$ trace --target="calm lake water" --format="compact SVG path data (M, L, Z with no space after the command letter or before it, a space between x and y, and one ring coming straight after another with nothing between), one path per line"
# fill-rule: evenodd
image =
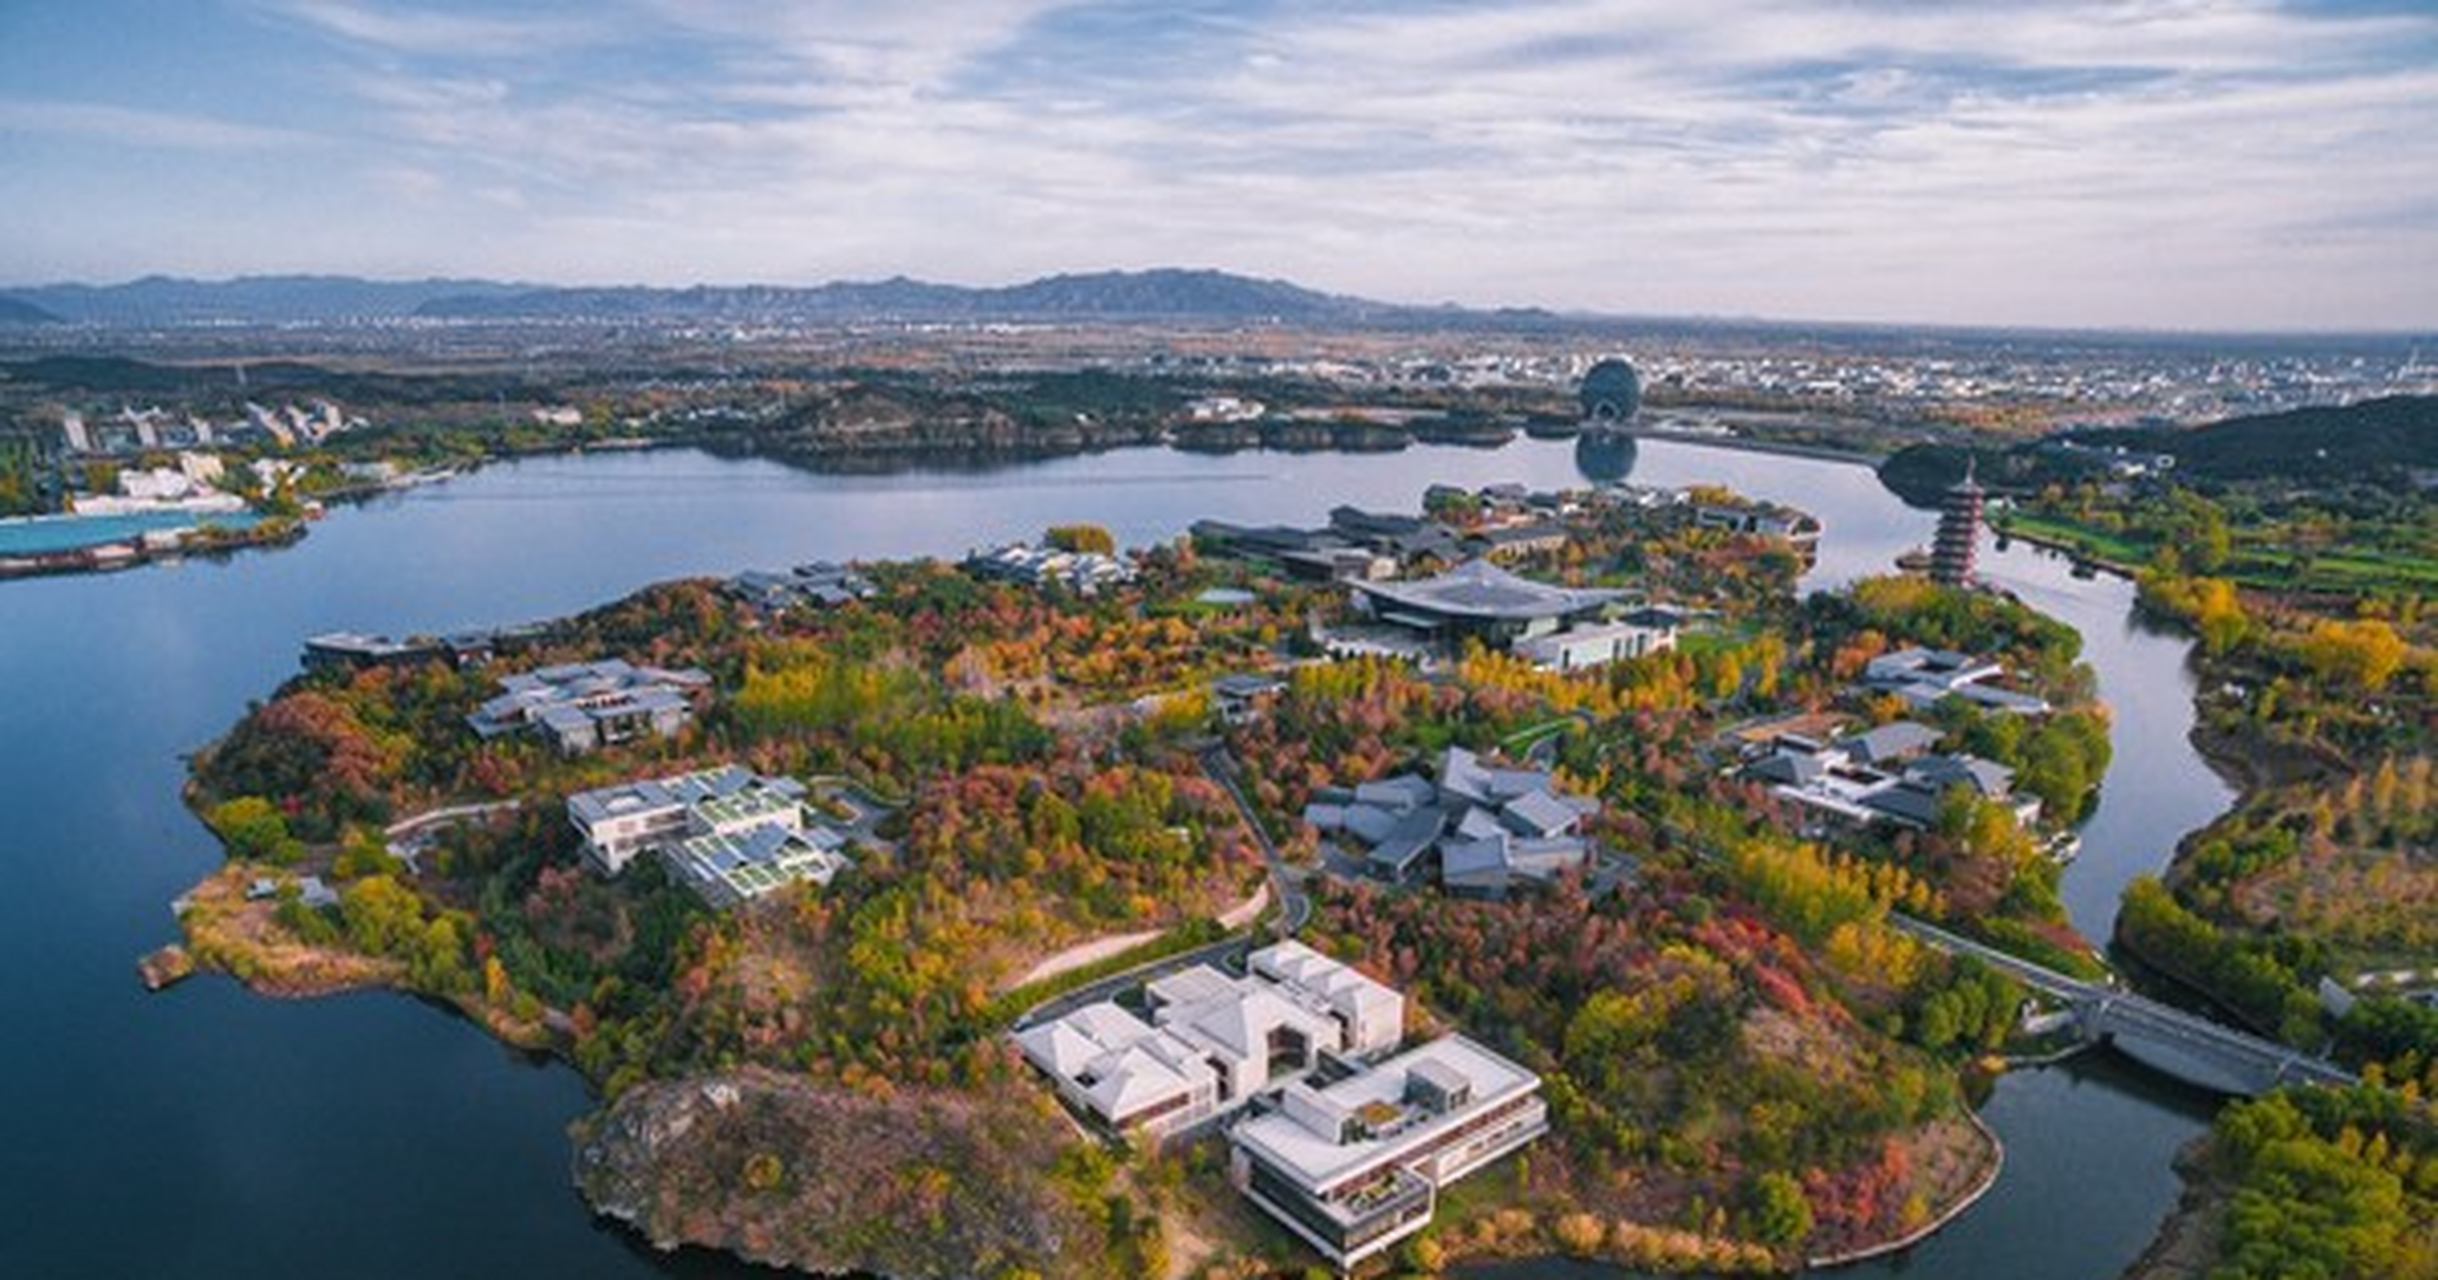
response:
M1569 484L1627 459L1528 439L1496 451L1419 447L1397 455L1195 455L1139 450L980 471L830 478L684 451L527 460L337 512L296 548L101 576L0 583L0 860L12 891L0 900L0 1080L19 1109L0 1148L0 1275L36 1277L614 1277L767 1275L710 1255L663 1256L592 1220L568 1183L565 1126L590 1107L574 1072L507 1052L470 1025L407 998L377 993L299 1002L263 1000L212 977L147 997L131 964L174 933L166 903L219 860L217 846L178 801L182 759L294 671L300 638L325 630L427 631L546 618L604 602L654 580L827 558L951 555L1067 520L1098 520L1131 544L1174 536L1196 517L1317 522L1336 503L1411 510L1431 482ZM2132 1256L2174 1197L2168 1155L2207 1122L2209 1102L2100 1061L2006 1078L1986 1112L2011 1149L2001 1188L1954 1229L1879 1271L1934 1276L2109 1276ZM2118 718L2116 764L2067 892L2078 922L2101 937L2123 878L2162 863L2178 835L2223 808L2228 795L2183 744L2190 717L2182 644L2131 627L2124 584L2070 580L2062 563L2019 549L1995 559L1998 580L2082 628ZM1805 506L1828 523L1818 584L1879 570L1928 535L1931 517L1902 507L1862 468L1647 440L1629 460L1640 484L1720 483ZM1596 1274L1540 1263L1501 1275Z

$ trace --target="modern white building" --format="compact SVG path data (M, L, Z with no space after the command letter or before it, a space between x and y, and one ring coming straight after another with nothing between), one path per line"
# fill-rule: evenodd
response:
M1671 622L1626 620L1609 623L1577 626L1571 630L1527 638L1514 644L1512 653L1546 670L1562 672L1598 667L1671 649L1677 641L1678 629Z
M617 876L638 856L659 853L677 878L714 907L731 907L804 880L826 885L848 863L842 834L805 818L803 785L791 779L768 777L734 764L666 778L641 780L574 794L566 801L570 822L583 835L585 858L604 875Z
M1138 1133L1157 1141L1238 1109L1257 1094L1312 1071L1326 1056L1355 1060L1393 1050L1403 1035L1403 998L1397 992L1292 940L1254 953L1242 978L1207 965L1188 968L1146 984L1147 1019L1112 1001L1099 1002L1016 1033L1019 1048L1072 1105L1119 1132Z
M1440 1188L1536 1140L1549 1126L1537 1074L1461 1035L1449 1035L1327 1084L1289 1083L1275 1107L1232 1128L1231 1179L1254 1203L1340 1268L1350 1268L1428 1226Z

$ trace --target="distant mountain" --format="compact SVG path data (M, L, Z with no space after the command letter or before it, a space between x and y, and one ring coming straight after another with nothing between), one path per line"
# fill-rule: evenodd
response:
M411 316L422 306L439 298L477 298L519 293L530 287L467 279L431 279L416 281L375 281L343 276L296 275L243 277L215 282L155 276L111 286L64 284L10 289L9 296L59 318L77 322L134 326L162 326L207 323L337 323Z
M0 325L17 324L58 324L61 318L49 311L9 296L0 296Z
M417 309L427 317L552 320L597 319L701 321L899 319L948 320L1051 318L1163 319L1194 318L1245 321L1359 320L1397 314L1398 307L1317 292L1284 281L1257 279L1211 270L1158 269L1145 271L1058 275L1007 287L971 288L896 278L874 282L838 282L813 287L549 288L515 293L433 299Z

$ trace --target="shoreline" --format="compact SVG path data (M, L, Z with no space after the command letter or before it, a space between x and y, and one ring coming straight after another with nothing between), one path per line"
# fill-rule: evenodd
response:
M1735 435L1715 436L1663 431L1645 427L1611 428L1615 433L1637 440L1651 440L1731 451L1803 458L1816 461L1876 469L1888 456L1861 451Z
M1804 1270L1824 1270L1845 1267L1902 1252L1939 1233L1973 1208L1997 1185L2006 1163L2005 1144L1980 1116L1977 1109L1967 1104L1963 1114L1970 1125L1986 1142L1990 1160L1974 1186L1954 1203L1914 1230L1892 1241L1855 1248L1836 1254L1806 1257L1803 1261Z
M1359 448L1338 444L1285 448L1259 443L1238 450L1199 449L1170 432L1152 440L1010 448L979 443L966 447L927 445L907 449L851 450L824 453L782 449L751 449L732 454L696 437L635 438L535 450L506 450L436 472L417 471L380 484L353 486L317 496L317 501L329 505L356 503L450 479L493 462L691 448L723 456L758 458L817 474L879 474L933 470L988 470L1138 448L1216 457L1243 452L1362 455L1403 451ZM51 552L0 556L0 580L105 573L196 556L209 556L291 545L304 539L308 521L273 518L234 533L216 534L197 545L185 543L191 533L211 527L199 524L177 530L179 543L154 547L145 535ZM1885 456L1863 452L1737 436L1700 436L1630 427L1615 430L1626 438L1875 469ZM11 518L15 520L57 519L57 514ZM2025 540L2067 551L2065 547L2026 536ZM1506 448L1510 440L1485 452Z

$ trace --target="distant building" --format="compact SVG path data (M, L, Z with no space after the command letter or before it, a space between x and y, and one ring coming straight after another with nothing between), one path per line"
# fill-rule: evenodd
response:
M1974 581L1978 539L1984 514L1985 492L1974 479L1972 465L1968 460L1965 477L1946 492L1932 550L1930 575L1935 582L1951 586L1970 586Z
M1578 390L1584 420L1606 426L1621 426L1632 423L1641 405L1641 379L1635 367L1623 358L1601 359L1588 370Z
M844 835L822 824L806 822L803 784L730 765L661 779L642 780L576 793L566 801L570 822L583 837L585 859L604 875L617 876L640 855L659 854L677 879L714 907L732 907L802 881L826 885L847 864Z
M967 572L984 580L1007 581L1035 587L1058 586L1086 595L1096 594L1099 590L1132 582L1137 574L1133 565L1122 557L1093 552L1073 552L1021 543L1012 543L993 550L971 554L963 564Z
M738 574L723 585L729 594L766 613L778 613L797 608L830 608L870 598L876 589L862 573L850 567L827 562L811 562L782 573L755 570Z
M1571 537L1564 525L1552 520L1538 520L1531 522L1483 529L1466 539L1467 549L1494 560L1516 559L1531 555L1562 551Z
M1346 504L1330 511L1330 530L1354 545L1364 547L1405 564L1426 557L1448 562L1462 557L1463 543L1454 530L1432 519L1401 514L1369 512Z
M381 667L406 667L438 659L450 651L440 640L427 637L415 637L399 640L385 636L346 632L313 635L304 642L302 664L309 670L345 669L360 670Z
M699 670L638 667L618 658L592 662L565 664L507 676L500 681L505 692L483 703L468 721L481 737L490 738L531 729L541 732L562 751L574 755L648 735L673 736L692 719L695 699L708 691L711 677Z
M1873 693L1894 694L1915 708L1925 710L1952 696L1984 708L2011 714L2042 715L2053 709L2046 699L2002 687L1994 682L2004 675L2003 664L1951 651L1911 647L1876 656L1866 664L1862 685Z
M2020 824L2036 822L2042 809L2038 798L2013 793L2014 771L1994 762L1965 754L1924 754L1940 737L1936 730L1913 722L1900 721L1826 744L1786 737L1745 768L1745 775L1831 824L1858 827L1883 824L1919 830L1935 826L1948 791L1960 785L1977 798L2005 805Z
M1281 677L1266 673L1234 673L1216 678L1210 685L1213 700L1223 722L1231 725L1245 723L1258 718L1266 707L1287 685Z
M1396 572L1396 559L1355 543L1333 529L1300 529L1287 526L1243 526L1224 521L1204 519L1195 523L1190 530L1197 547L1209 555L1270 562L1289 576L1317 581L1385 578Z
M1783 540L1808 564L1816 560L1819 540L1823 531L1820 521L1808 513L1772 503L1710 503L1696 504L1694 511L1695 522L1700 527Z
M1289 1083L1275 1107L1232 1128L1230 1178L1255 1204L1342 1269L1351 1268L1427 1227L1440 1189L1535 1140L1549 1129L1537 1074L1469 1039L1451 1034L1330 1083Z

